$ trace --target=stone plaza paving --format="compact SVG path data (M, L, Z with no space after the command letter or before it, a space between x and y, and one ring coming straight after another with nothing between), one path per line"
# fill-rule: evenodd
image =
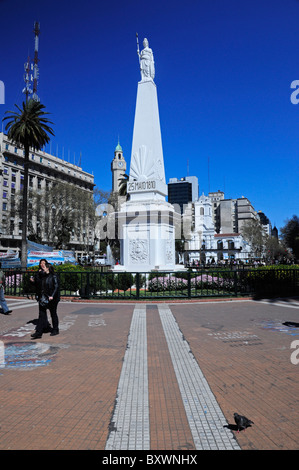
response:
M235 300L230 299L182 302L139 303L78 301L61 301L59 305L60 335L52 337L48 334L37 340L30 340L38 310L35 300L7 298L8 305L14 311L10 316L0 315L0 450L100 450L104 451L161 450L189 452L203 450L295 450L299 448L299 323L299 299L253 300L249 299ZM234 412L245 415L255 423L245 431L237 432L233 416Z

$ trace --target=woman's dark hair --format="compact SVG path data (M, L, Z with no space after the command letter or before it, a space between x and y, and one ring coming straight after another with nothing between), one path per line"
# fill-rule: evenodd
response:
M52 274L54 274L54 269L53 265L48 263L47 266L49 268L49 272Z
M49 272L53 274L54 273L54 269L53 265L49 263L46 259L40 259L39 264L39 269L41 269L41 262L44 261L47 268L49 268Z
M48 265L48 261L45 259L40 259L39 264L39 268L41 268L41 262L43 262L44 261L47 267Z

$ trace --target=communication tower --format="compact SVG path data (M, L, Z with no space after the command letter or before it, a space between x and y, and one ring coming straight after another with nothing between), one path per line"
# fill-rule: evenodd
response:
M33 66L30 61L30 57L28 56L27 62L24 65L24 71L25 69L24 78L25 86L22 91L26 96L26 102L27 102L29 97L33 92L31 85L33 81L33 76L32 74Z
M39 76L39 72L38 63L39 62L38 55L39 38L40 28L40 24L37 22L34 23L35 43L34 61L33 70L33 93L32 98L37 101L40 101L38 96L37 93L37 85Z
M35 44L33 64L31 61L29 55L27 61L24 65L24 69L25 71L24 76L25 86L22 91L26 97L26 103L31 94L31 98L37 101L41 101L40 100L37 94L37 88L39 73L38 61L39 63L38 54L39 41L40 25L37 21L34 24Z

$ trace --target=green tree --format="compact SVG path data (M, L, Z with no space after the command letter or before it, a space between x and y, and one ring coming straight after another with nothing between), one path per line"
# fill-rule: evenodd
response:
M103 204L107 204L111 195L111 191L105 191L98 187L95 187L93 191L94 202L96 207Z
M266 234L262 226L259 221L255 219L251 219L250 221L246 221L243 226L242 231L243 238L250 244L253 251L256 257L260 258L265 250L266 238Z
M92 193L83 189L77 187L73 184L62 181L55 181L46 190L42 191L31 192L31 201L32 205L31 209L35 215L39 223L40 230L46 243L54 245L57 249L66 248L70 243L72 237L86 246L84 250L89 252L89 246L94 240L94 233L97 217Z
M285 226L280 229L282 238L286 246L292 250L293 254L296 259L299 259L299 217L295 215L290 219L287 219L285 225Z
M120 179L119 177L119 190L118 192L119 196L128 196L127 191L127 183L129 180L129 175L125 174L124 173Z
M8 131L7 135L9 139L17 145L24 148L24 174L23 195L22 228L22 239L21 260L22 268L27 268L27 246L28 200L28 186L29 156L30 148L40 150L44 145L50 141L49 134L54 135L53 129L48 124L54 124L45 117L50 113L44 112L45 106L35 100L31 99L23 103L22 108L16 105L17 111L7 111L8 116L4 117L3 120L9 120L6 125L5 130Z
M274 260L278 260L279 262L283 262L286 257L286 250L285 248L276 237L269 236L266 238L265 249L265 255L266 261L271 264Z

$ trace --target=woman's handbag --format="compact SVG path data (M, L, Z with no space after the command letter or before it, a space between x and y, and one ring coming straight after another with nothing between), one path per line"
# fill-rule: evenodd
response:
M47 307L49 303L49 299L47 295L46 294L42 294L40 300L39 298L39 303L41 307Z

